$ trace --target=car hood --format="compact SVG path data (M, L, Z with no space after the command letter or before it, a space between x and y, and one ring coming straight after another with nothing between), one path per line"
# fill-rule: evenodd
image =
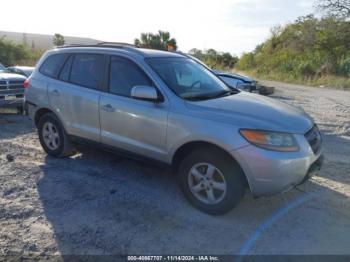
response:
M237 128L247 128L267 130L303 134L307 132L314 124L313 119L300 108L297 108L283 103L271 98L245 92L240 92L238 94L216 99L192 102L193 101L186 101L186 105L188 109L199 117L210 119L231 124L237 126Z
M236 73L231 73L232 76L239 78L247 82L254 82L255 80L247 76L238 74Z
M23 76L18 74L6 73L0 73L0 80L16 80L21 81L19 80L24 80L27 78Z
M255 80L247 76L235 73L230 72L226 72L214 69L212 71L215 75L220 76L225 76L235 78L243 81L247 83L257 82Z

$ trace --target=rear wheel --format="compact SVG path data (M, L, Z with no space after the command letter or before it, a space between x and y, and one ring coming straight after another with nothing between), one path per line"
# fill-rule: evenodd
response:
M40 143L47 154L57 157L64 157L74 155L75 151L73 144L70 142L68 137L62 125L57 117L52 113L48 113L43 116L39 119L38 126L38 131Z
M198 209L206 213L213 215L220 215L228 212L236 206L241 199L245 192L244 175L237 163L231 158L221 151L216 149L210 150L197 150L190 153L182 162L180 168L180 178L182 191L191 204Z

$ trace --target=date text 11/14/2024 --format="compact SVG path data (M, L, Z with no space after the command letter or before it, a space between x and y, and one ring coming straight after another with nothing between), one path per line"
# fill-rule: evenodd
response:
M128 256L127 259L129 261L219 261L219 257L215 256L209 256L205 255L201 256L179 256L173 255L175 256Z

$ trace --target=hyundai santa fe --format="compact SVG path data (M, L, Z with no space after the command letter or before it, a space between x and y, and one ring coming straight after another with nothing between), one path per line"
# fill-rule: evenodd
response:
M80 143L99 146L105 149L171 165L178 175L182 191L191 204L202 211L214 215L224 214L237 205L247 189L255 196L269 195L286 191L302 183L319 170L322 162L322 140L321 135L314 121L302 110L269 98L229 88L208 69L185 56L171 52L137 48L129 45L100 43L92 46L66 46L46 52L43 56L26 84L26 104L30 116L34 121L37 128L40 142L47 154L57 157L67 157L75 153L75 146Z

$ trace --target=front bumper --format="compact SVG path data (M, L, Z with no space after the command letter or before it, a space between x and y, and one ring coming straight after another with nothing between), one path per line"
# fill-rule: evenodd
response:
M23 90L13 89L1 89L0 92L0 107L3 108L14 108L23 107L24 105L24 88ZM8 99L6 98L10 96L14 98L15 99L7 100Z
M242 148L231 152L232 156L238 161L243 170L246 175L249 185L251 191L254 196L260 196L271 195L287 191L304 182L313 175L321 168L323 159L322 154L322 148L320 147L318 151L314 153L309 143L303 135L297 135L296 137L301 150L297 152L278 152L265 150L251 145Z
M23 97L19 97L14 100L9 100L9 101L2 99L0 99L0 108L12 108L23 107L24 105L24 99Z

